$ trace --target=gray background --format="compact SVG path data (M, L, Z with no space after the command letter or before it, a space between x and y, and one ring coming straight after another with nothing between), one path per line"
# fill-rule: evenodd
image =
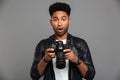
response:
M53 34L53 31L49 23L50 17L48 13L48 8L50 4L60 0L4 0L0 0L0 80L31 80L29 73L32 64L33 56L34 51L37 44L41 39L46 38L52 34ZM120 27L120 0L61 0L59 1L66 2L70 4L72 9L71 18L72 18L72 22L70 26L69 32L74 35L78 37L84 38L87 41L90 48L93 61L95 66L96 72L95 79L93 80L120 80L120 49L120 31L119 33Z

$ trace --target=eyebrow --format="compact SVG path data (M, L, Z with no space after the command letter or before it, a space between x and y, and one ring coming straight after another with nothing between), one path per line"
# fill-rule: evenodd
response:
M67 18L67 16L62 16L62 18Z
M67 18L67 16L62 16L62 18ZM59 17L54 16L53 18L57 18Z

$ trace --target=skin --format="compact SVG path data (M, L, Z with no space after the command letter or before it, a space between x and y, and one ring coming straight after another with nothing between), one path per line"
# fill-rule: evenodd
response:
M50 22L50 23L55 33L55 39L60 40L66 39L67 38L69 25L71 21L70 17L68 16L66 12L62 11L56 11L56 13L55 11L51 17ZM37 68L38 68L39 74L41 75L43 74L46 67L48 63L52 58L56 58L54 57L56 56L53 48L48 48L47 50L46 48L44 59L47 61L49 61L47 62L45 62L42 58L40 61ZM79 58L75 55L74 51L73 51L70 49L66 49L63 51L67 54L65 54L65 59L68 60L69 60L74 63L77 63L78 59ZM79 70L82 76L85 77L86 74L88 70L88 67L87 66L82 60L80 65L76 65L76 66Z

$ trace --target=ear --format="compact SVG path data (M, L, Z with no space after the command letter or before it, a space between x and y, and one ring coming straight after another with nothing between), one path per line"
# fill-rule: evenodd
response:
M69 25L71 22L71 18L69 18Z
M49 22L50 20L50 24L52 24L52 20L50 18Z

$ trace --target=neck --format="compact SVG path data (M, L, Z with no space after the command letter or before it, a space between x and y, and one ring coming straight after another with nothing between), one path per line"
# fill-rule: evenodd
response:
M58 40L62 40L67 39L68 33L65 34L61 36L55 35L55 39Z

